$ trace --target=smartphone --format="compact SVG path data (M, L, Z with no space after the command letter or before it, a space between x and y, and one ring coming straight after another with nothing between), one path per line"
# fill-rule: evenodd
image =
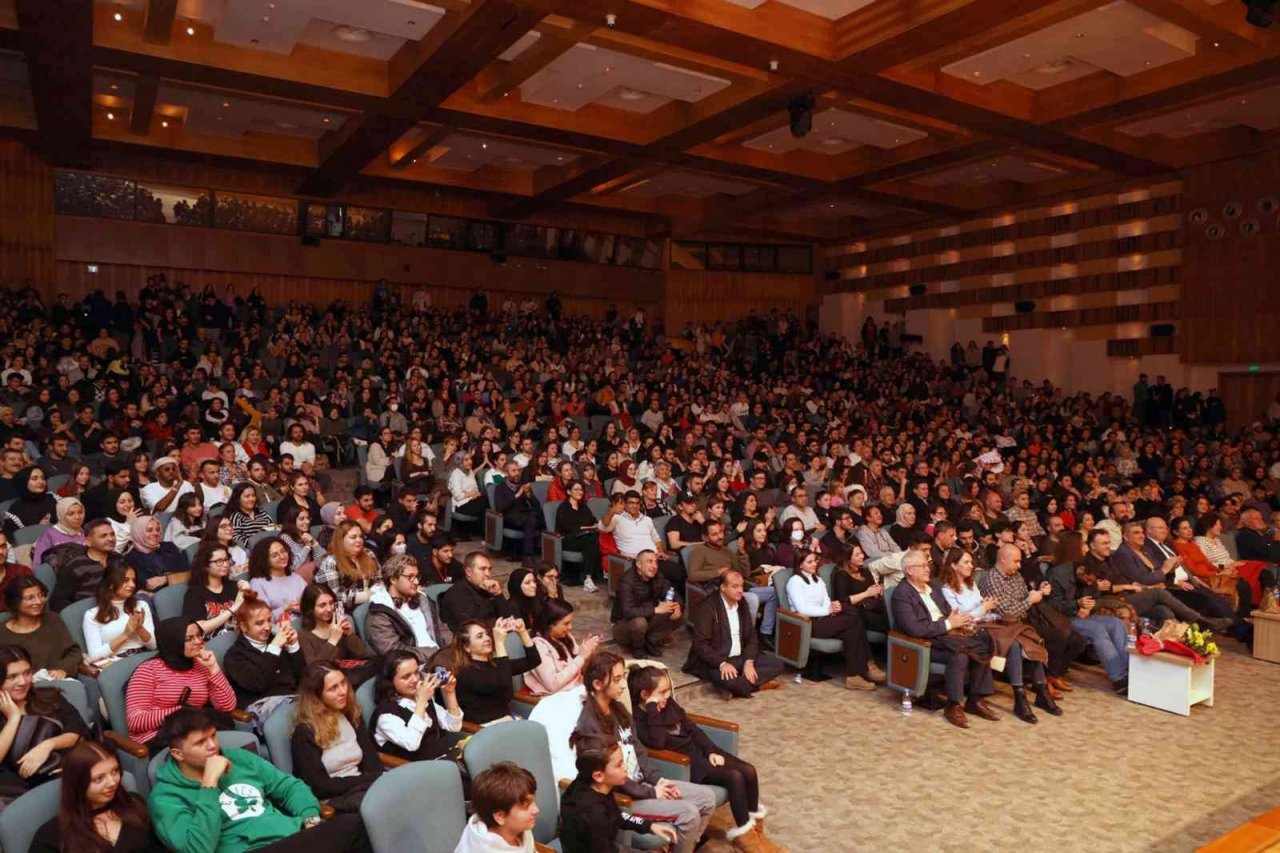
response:
M450 671L446 668L442 666L438 666L433 669L432 674L442 683L447 682L451 675Z
M345 616L345 607L342 601L338 600L335 605L334 622L340 625Z

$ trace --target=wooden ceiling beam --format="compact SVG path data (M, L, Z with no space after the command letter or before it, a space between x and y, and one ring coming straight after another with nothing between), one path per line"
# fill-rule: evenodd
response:
M419 158L441 143L453 132L452 128L442 125L435 125L423 128L419 128L416 137L403 146L393 145L389 151L389 158L390 166L395 169L405 168L415 162Z
M164 45L170 43L173 26L176 18L178 0L148 0L145 17L145 40L150 43Z
M130 117L130 132L141 135L149 133L155 110L159 87L159 82L158 78L148 76L134 78L134 94Z
M21 48L26 60L30 88L36 116L38 147L55 165L81 167L87 165L92 134L92 78L93 4L79 0L16 0L16 10Z
M323 148L319 167L299 188L299 194L331 196L405 133L419 119L429 119L431 112L541 21L551 5L518 5L510 0L474 0L464 12L452 14L436 25L421 42L404 46L389 63L390 78L397 81L389 101L409 106L419 114L414 118L405 118L378 110L351 117Z

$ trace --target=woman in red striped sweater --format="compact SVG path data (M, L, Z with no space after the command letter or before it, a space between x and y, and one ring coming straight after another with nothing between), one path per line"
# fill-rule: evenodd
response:
M237 706L235 692L217 662L213 652L204 649L203 635L197 623L184 617L162 620L156 627L158 656L140 665L129 679L126 696L127 725L130 737L142 743L153 739L165 718L181 707L202 708L209 704L218 711L229 712Z

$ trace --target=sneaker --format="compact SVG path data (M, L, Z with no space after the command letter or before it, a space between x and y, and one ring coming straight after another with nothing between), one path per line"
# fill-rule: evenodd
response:
M585 592L590 593L595 593L598 589L592 578L588 576L584 581L582 587Z
M873 662L868 662L868 679L877 684L884 684L887 680L887 674Z

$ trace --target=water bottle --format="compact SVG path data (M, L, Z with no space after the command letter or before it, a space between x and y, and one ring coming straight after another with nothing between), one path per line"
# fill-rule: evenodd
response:
M673 588L669 588L666 592L664 596L664 601L669 602L674 602L676 599L676 592Z
M902 707L902 712L903 716L912 716L913 708L911 694L909 690L903 690Z
M797 671L794 678L794 683L799 684L803 684L803 677L801 672Z

